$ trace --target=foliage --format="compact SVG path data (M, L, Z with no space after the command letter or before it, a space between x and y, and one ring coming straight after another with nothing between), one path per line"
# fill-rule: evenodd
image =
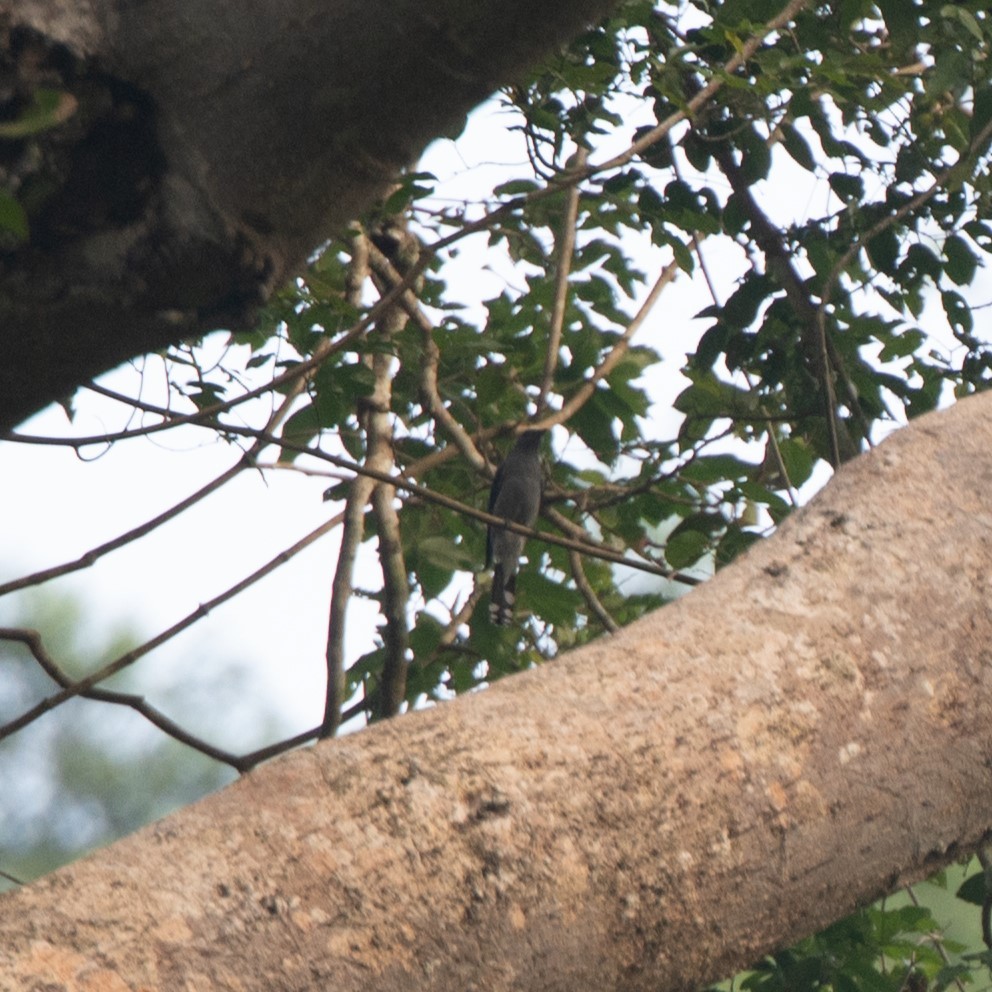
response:
M288 344L305 361L343 337L321 360L283 434L295 444L286 457L335 435L356 460L367 452L362 406L376 388L370 354L385 350L396 360L388 385L392 463L433 492L453 494L481 507L489 476L461 450L474 441L491 464L506 444L489 444L492 435L529 418L560 425L548 478L544 527L606 542L665 570L729 561L787 513L819 463L834 465L870 445L889 424L931 409L950 391L960 395L986 386L992 355L975 330L967 293L992 245L988 151L992 129L988 15L982 4L918 3L908 17L903 4L835 3L800 11L788 27L740 55L778 3L685 4L678 12L646 2L629 3L504 97L529 152L529 169L495 189L481 221L469 207L439 209L428 174L411 175L366 227L375 243L378 224L404 210L429 252L404 232L399 276L421 258L415 290L420 309L404 313L395 332L348 335L362 311L344 292L363 246L353 237L330 243L304 280L274 301L268 318L277 335L244 337L257 364ZM620 623L652 601L626 602L617 570L585 563L586 583L566 548L531 546L537 566L520 580L524 622L510 634L489 629L482 606L459 612L467 575L482 559L483 529L466 515L416 499L403 504L397 522L412 598L406 700L469 688L597 633L613 612ZM671 334L653 308L638 343L630 343L647 286L666 286L675 273L710 280L709 253L735 253L735 285L713 282L702 333L680 370L682 384L667 398L658 383L679 381L660 347ZM505 258L516 278L484 303L482 316L461 305L448 270L469 229L485 240L487 257ZM771 180L819 188L820 213L781 216ZM350 668L348 691L375 690L385 658L380 648ZM592 169L583 163L610 140L625 134L638 140L627 152ZM653 404L671 405L684 419L670 435L658 434ZM924 305L939 298L947 325L938 329ZM691 104L717 82L716 95Z
M992 377L992 353L974 318L983 266L992 249L990 146L992 135L992 22L985 1L831 0L687 0L678 6L631 0L501 97L528 162L476 202L449 203L434 175L411 172L377 211L324 245L302 278L273 297L259 331L235 333L220 363L189 347L169 355L172 396L165 408L132 397L146 425L106 436L108 442L192 424L244 447L244 470L354 470L326 494L339 516L341 543L328 643L328 704L323 733L355 713L378 719L406 706L471 690L623 624L734 557L775 526L828 470L870 446L894 424L986 386ZM524 421L553 427L540 529L564 543L529 542L530 565L519 578L517 626L497 630L486 619L482 509L494 466ZM906 936L932 927L923 911L864 912L757 970L743 983L754 990L805 984L903 988L921 969L927 983L945 986L949 977L928 954L904 955ZM360 658L345 658L347 606L358 596L380 606L380 643ZM485 301L464 299L459 264L470 253L507 278ZM671 325L668 300L686 283L708 287L699 330ZM355 557L363 543L378 553L381 575L356 578ZM886 972L852 963L864 947L894 963ZM632 567L656 576L631 596Z

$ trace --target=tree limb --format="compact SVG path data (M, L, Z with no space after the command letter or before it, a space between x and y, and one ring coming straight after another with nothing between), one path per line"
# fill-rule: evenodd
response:
M12 78L10 88L30 94L39 84L57 88L76 109L62 125L39 135L41 149L13 180L48 184L49 201L31 221L30 242L4 258L0 288L0 432L120 361L218 328L249 326L271 289L299 270L314 247L377 198L433 137L456 131L472 106L607 11L611 0L556 0L538 5L516 0L458 5L436 0L417 3L305 0L249 0L234 7L220 0L165 0L154 7L103 0L68 5L62 0L0 0L3 59ZM106 185L91 182L81 194L71 179L76 158Z
M992 396L984 394L917 421L840 470L815 501L701 588L612 636L478 693L284 758L255 770L225 790L1 900L0 972L19 989L38 988L56 972L70 985L100 979L131 987L232 986L278 992L318 984L338 990L565 989L685 990L723 976L979 846L992 827L992 681L988 677L992 622L992 528L987 510L987 480L992 468Z

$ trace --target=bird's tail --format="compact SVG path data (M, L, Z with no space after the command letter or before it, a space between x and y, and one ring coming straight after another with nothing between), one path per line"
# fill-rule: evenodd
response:
M502 626L508 625L512 621L515 598L516 572L505 575L503 562L497 562L494 568L490 606L490 619L492 623Z

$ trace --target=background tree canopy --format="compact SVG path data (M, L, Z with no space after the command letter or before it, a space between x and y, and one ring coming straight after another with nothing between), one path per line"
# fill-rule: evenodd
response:
M189 499L203 499L242 472L333 471L327 523L182 622L181 630L327 533L341 544L329 599L327 648L327 703L323 724L246 756L185 734L185 742L241 770L362 715L373 720L475 688L617 628L733 559L798 505L804 486L875 443L894 424L984 387L992 373L992 352L975 316L989 292L983 266L992 249L989 151L992 134L992 21L985 3L751 0L664 4L628 2L499 97L508 129L523 141L528 160L517 175L458 203L438 196L435 175L411 170L379 208L326 242L300 279L274 294L256 330L229 334L219 359L216 339L166 352L168 397L85 387L120 402L120 428L98 437L9 438L84 448L182 429L211 432L237 449L236 465ZM920 942L938 928L926 908L872 908L760 968L743 983L749 988L937 988L973 976L958 947ZM496 629L487 620L483 510L494 467L522 423L551 427L543 510L518 587L516 625ZM178 631L169 630L12 714L2 731L8 736L74 696L87 695ZM358 598L378 609L379 643L360 658L348 654L348 613ZM708 300L694 329L671 326L665 302L686 279L705 286ZM23 190L0 200L0 221L12 242L29 235L32 203ZM498 272L504 284L488 299L465 299L464 259ZM20 120L0 124L0 139L29 145L39 108L26 108ZM0 593L38 583L90 561L7 581ZM142 535L140 528L95 551L97 558ZM376 555L376 569L357 567L362 546ZM980 904L985 896L973 881L962 894Z

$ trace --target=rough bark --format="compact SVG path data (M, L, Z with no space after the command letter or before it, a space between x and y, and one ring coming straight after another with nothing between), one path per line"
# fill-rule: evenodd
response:
M19 141L0 142L0 184L30 206L30 239L24 244L0 242L0 431L122 360L219 327L247 326L271 289L299 267L313 248L377 196L432 138L457 132L471 107L608 8L611 0L279 0L163 0L154 4L108 0L0 0L0 115L14 118L40 88L64 94L63 123Z
M5 898L0 906L0 984L5 988L110 988L459 990L691 989L725 974L975 847L992 826L992 588L992 396L986 395L920 420L842 470L822 494L771 538L687 598L581 650L475 695L285 757L132 837Z

